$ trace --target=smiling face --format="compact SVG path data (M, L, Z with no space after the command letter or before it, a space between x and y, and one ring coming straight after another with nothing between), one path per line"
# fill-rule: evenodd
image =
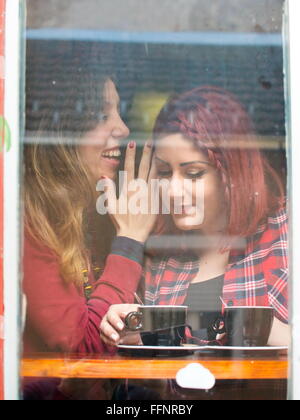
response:
M226 215L223 188L220 177L216 169L209 161L207 156L197 148L194 145L192 140L186 138L181 134L170 134L158 140L156 144L156 151L155 155L158 179L168 179L170 182L169 192L171 200L171 215L177 228L181 230L201 230L202 234L217 235L226 228ZM180 214L176 214L176 203L181 201L182 203L189 202ZM204 208L199 209L199 193L204 198ZM195 216L199 210L202 215L201 220ZM189 179L189 183L184 181Z
M82 139L79 148L79 152L84 162L88 167L96 183L103 175L113 180L115 178L120 164L121 153L120 151L121 141L125 139L129 136L129 130L121 118L119 111L119 107L120 99L115 86L111 80L107 80L104 86L103 95L103 104L102 109L98 111L100 116L98 125L92 130L86 133Z

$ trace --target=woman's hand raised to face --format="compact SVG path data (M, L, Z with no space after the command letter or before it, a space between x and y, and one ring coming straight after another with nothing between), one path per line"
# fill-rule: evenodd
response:
M150 139L146 144L144 148L137 180L135 175L136 143L132 141L128 144L126 154L124 171L127 180L124 184L118 201L116 197L116 191L112 188L108 188L106 192L109 204L108 208L110 216L117 230L117 236L124 236L143 243L146 241L154 226L157 218L157 214L151 214L151 194L154 194L154 190L150 184L151 180L155 178L155 165L152 156L152 143Z

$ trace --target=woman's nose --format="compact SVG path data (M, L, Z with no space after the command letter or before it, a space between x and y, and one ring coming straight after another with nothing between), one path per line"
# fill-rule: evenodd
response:
M191 181L190 180L175 178L177 179L172 179L170 182L169 190L170 198L172 199L176 207L176 203L179 205L192 205L193 197L193 186Z
M173 178L170 180L169 191L170 196L173 200L177 199L181 199L184 195L184 190L183 181L177 178Z
M118 116L114 122L113 128L112 131L112 136L117 139L124 139L128 137L130 133L130 131L129 129L120 116Z

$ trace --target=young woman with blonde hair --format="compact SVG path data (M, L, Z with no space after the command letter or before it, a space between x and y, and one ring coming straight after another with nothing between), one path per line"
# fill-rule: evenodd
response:
M24 208L25 214L23 289L27 299L27 312L24 339L24 353L47 351L100 353L108 350L100 338L100 325L102 318L112 304L134 301L134 294L142 273L143 245L153 226L155 218L141 215L137 217L129 215L113 217L117 235L108 253L100 250L98 244L102 241L106 248L109 241L110 221L96 214L96 183L103 177L116 179L121 160L121 150L130 131L120 116L120 99L113 79L104 75L100 68L79 62L76 89L67 90L67 75L57 75L51 90L45 100L45 112L40 117L40 134L33 144L27 144L25 148ZM125 171L134 179L135 142L129 142L126 149ZM151 162L152 148L148 143L144 150L139 175L147 181ZM100 218L100 226L95 222Z

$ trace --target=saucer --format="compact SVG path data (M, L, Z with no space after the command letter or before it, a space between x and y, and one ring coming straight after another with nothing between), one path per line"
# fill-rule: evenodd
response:
M288 347L284 346L247 347L216 346L199 346L195 345L173 346L154 346L132 345L118 345L119 353L124 355L145 357L164 356L168 356L172 357L177 356L185 356L197 353L198 354L220 356L247 356L273 357L281 355L287 355Z

